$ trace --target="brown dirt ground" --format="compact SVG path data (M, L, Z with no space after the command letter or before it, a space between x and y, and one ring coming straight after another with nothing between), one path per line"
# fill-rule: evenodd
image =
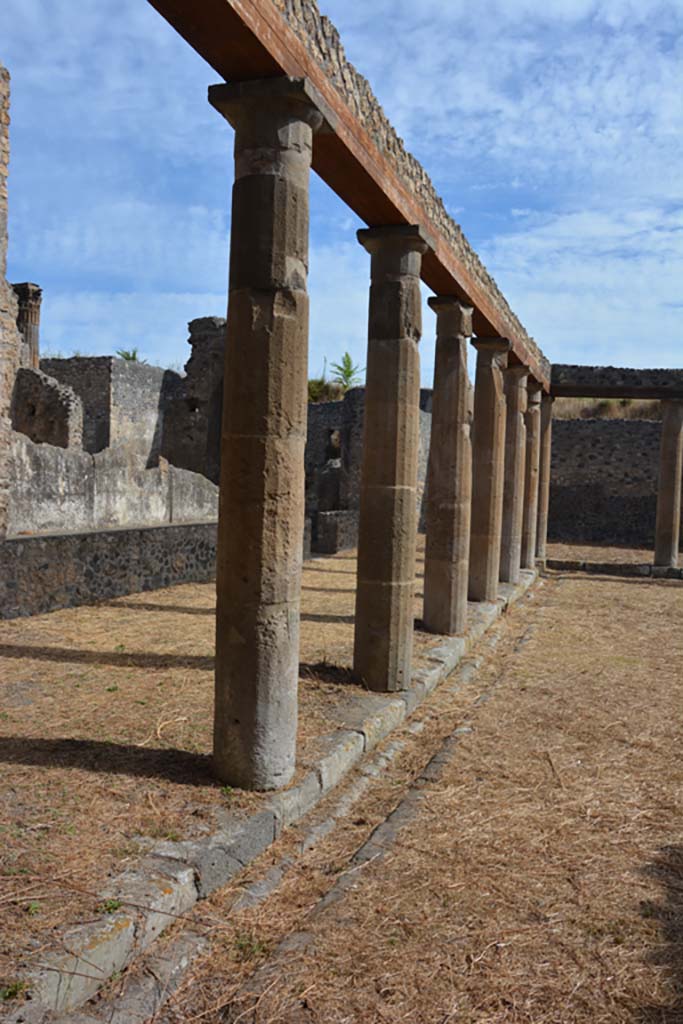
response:
M680 755L680 707L683 700L683 584L674 581L620 580L553 573L535 597L506 616L500 648L487 662L474 689L446 701L434 694L420 753L413 748L334 836L301 861L275 894L259 908L229 917L232 894L223 893L198 909L197 919L214 938L212 952L163 1016L164 1023L236 1021L264 1024L395 1024L680 1024L683 1017L683 761ZM316 918L308 914L348 864L349 857L400 798L439 737L466 719L475 730L463 740L440 783L428 784L420 813L383 857L358 870L354 888ZM257 1004L240 996L240 982L271 954L280 966ZM279 941L303 929L314 937L315 947L274 954ZM476 696L493 685L492 700L478 703Z
M14 976L17 959L29 955L38 963L42 952L56 943L58 927L94 919L98 893L110 873L122 870L139 854L142 837L182 839L208 831L217 809L255 807L261 796L223 789L211 779L210 764L213 695L214 585L187 585L118 599L99 606L65 610L28 619L0 622L0 761L2 776L0 812L0 983ZM306 563L302 600L299 779L315 758L321 738L340 728L332 713L348 700L352 650L355 574L355 552ZM440 638L416 630L415 661ZM422 553L417 558L416 618L421 615Z
M550 559L581 561L599 563L623 563L652 564L654 557L654 549L608 546L593 544L574 544L548 543L547 556Z

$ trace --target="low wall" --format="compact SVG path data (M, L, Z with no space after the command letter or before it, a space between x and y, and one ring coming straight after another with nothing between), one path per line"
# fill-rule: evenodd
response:
M189 582L210 582L215 578L217 522L197 522L174 525L77 533L57 533L31 537L16 537L0 542L0 620L36 615L65 608L94 604L129 594L154 590ZM306 520L304 539L304 558L310 558L311 524Z
M661 432L661 422L595 419L591 420L554 420L553 438L549 534L550 541L596 543L650 548L654 546Z
M9 539L0 544L0 618L7 619L43 613L62 608L91 604L132 593L157 589L181 583L210 581L215 573L216 523L194 523L180 525L83 533L69 533Z
M171 466L163 461L155 468L148 468L145 454L134 446L121 445L93 455L84 451L34 443L23 434L14 433L11 437L11 465L8 526L9 535L65 530L84 531L141 525L158 525L216 519L218 514L218 488L203 476Z

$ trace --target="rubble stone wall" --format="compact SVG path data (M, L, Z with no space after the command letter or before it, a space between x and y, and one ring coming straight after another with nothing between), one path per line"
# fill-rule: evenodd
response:
M554 541L611 544L650 548L654 546L661 432L661 422L600 419L590 420L554 420L553 435L549 539Z

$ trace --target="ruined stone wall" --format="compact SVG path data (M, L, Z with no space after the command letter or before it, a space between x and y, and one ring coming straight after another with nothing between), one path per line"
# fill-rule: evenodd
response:
M20 368L16 375L12 401L12 426L14 431L24 434L37 444L45 444L63 448L82 448L83 432L83 410L81 401L72 389L49 377L41 371L27 368Z
M21 337L16 327L17 311L17 300L13 290L6 280L8 199L7 184L9 168L10 79L7 70L0 65L0 539L6 533L9 491L11 417L11 404L15 375L19 365L21 346Z
M93 455L84 451L36 444L23 434L13 433L8 522L8 533L13 536L63 530L95 530L117 527L174 523L218 518L218 488L203 476L171 466L163 460L154 468L148 468L145 455L133 446L121 445Z
M597 419L593 420L554 420L553 436L549 539L564 542L580 542L649 547L654 545L661 431L661 422Z
M71 388L81 399L83 406L83 445L85 450L94 454L112 446L123 444L133 444L143 451L150 465L154 465L160 454L163 443L162 433L166 406L175 396L180 386L181 377L172 371L138 362L128 361L108 356L98 357L74 357L67 359L42 359L40 366L45 373Z
M185 366L185 376L166 405L161 452L173 465L201 473L217 484L220 472L220 448L226 329L226 319L216 317L205 317L193 320L188 324L191 355Z

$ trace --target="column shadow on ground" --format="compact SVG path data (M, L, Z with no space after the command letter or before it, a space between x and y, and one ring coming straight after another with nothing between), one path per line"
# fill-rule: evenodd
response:
M638 1008L635 1019L640 1024L680 1024L683 1020L683 846L671 845L660 849L654 860L642 870L645 875L656 882L662 891L661 902L643 901L640 910L643 917L656 922L660 935L660 943L648 957L649 961L658 968L664 970L669 982L671 997L666 1004L654 1003Z
M61 738L48 739L44 738L0 736L0 763L41 767L80 769L109 775L116 774L158 779L195 786L219 785L211 772L211 759L209 755L193 753L175 748L157 749L102 741Z
M144 652L110 651L91 651L72 648L46 647L36 647L24 645L0 644L0 658L36 660L63 663L106 665L117 667L132 667L152 669L175 668L182 667L210 671L214 669L214 656L170 654L161 654Z

